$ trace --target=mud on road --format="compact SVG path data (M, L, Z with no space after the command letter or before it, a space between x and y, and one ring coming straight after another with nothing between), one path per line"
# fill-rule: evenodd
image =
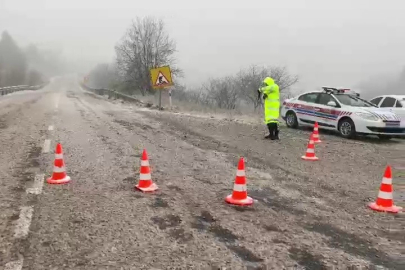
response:
M46 111L39 102L44 91L32 92L34 91L26 91L15 95L5 96L0 98L0 202L0 264L1 268L6 263L13 260L17 260L20 253L20 249L25 249L26 241L14 238L15 224L19 217L20 206L31 203L35 199L25 194L26 187L30 186L34 179L34 175L41 170L42 162L40 142L43 134L41 130L45 128L43 118L50 115L45 115ZM32 110L35 110L36 114L32 114Z
M143 133L142 137L165 152L171 151L171 158L186 157L187 161L175 166L167 166L164 156L158 167L165 169L176 168L190 177L180 185L185 201L191 202L191 213L202 213L193 224L201 232L208 229L214 243L223 242L229 251L246 266L259 267L271 266L275 262L285 261L278 266L292 267L297 264L313 269L317 267L338 266L362 266L379 265L395 269L404 265L402 246L405 240L401 233L404 228L404 219L400 216L381 215L370 212L365 206L367 202L375 200L385 165L391 161L403 158L403 144L399 141L380 143L374 139L356 140L344 140L332 134L321 134L323 141L316 149L321 161L317 163L307 163L300 160L305 151L309 132L304 130L294 130L282 129L282 142L263 141L263 127L227 119L223 120L147 110L134 107L129 109L130 113L124 114L111 111L105 112L119 125L129 131ZM252 209L233 208L222 203L223 197L229 194L239 156L247 157L248 194L259 201ZM227 241L235 242L236 237L221 237L211 231L211 222L200 222L207 216L216 217L216 222L233 234L243 236L243 240L238 240L239 249L230 247ZM208 212L199 208L202 204L208 206ZM215 206L210 209L206 201L214 202ZM164 219L153 219L158 223ZM178 209L185 209L180 204Z
M45 186L43 194L37 199L29 237L22 251L25 269L333 269L378 269L404 269L404 216L375 213L365 207L368 202L375 200L385 165L391 163L402 164L404 144L398 141L378 143L374 140L344 140L334 135L321 133L322 143L316 146L316 155L320 158L320 162L304 162L300 157L305 153L309 131L282 129L280 142L263 140L264 127L239 121L153 111L117 101L110 101L83 91L73 81L54 86L61 96L59 110L55 118L55 135L53 140L62 142L67 170L73 181L67 186ZM224 197L231 193L239 156L245 157L249 196L257 200L252 207L241 208L225 204ZM144 148L148 151L152 172L152 178L160 188L155 194L143 194L133 190L138 180L140 157ZM51 172L52 155L41 157L41 164L48 164L46 174ZM397 204L405 204L398 199Z
M277 228L269 231L276 231L283 239L282 243L289 246L290 257L309 269L316 269L329 266L341 267L355 265L367 266L378 265L395 269L404 267L405 258L403 245L405 240L403 234L405 227L404 217L372 213L365 207L366 203L375 199L384 169L387 164L392 165L397 175L401 172L400 164L405 164L405 148L403 142L397 141L382 143L372 138L363 138L356 140L348 140L342 139L331 133L321 133L323 143L316 146L316 152L321 161L314 163L303 162L299 159L305 152L310 131L282 128L282 141L276 142L263 140L263 127L241 123L237 120L222 120L178 115L174 116L170 113L142 111L141 114L162 123L162 130L186 141L199 149L222 152L229 162L236 163L238 155L245 156L248 161L249 194L259 201L260 206L266 206L282 215L286 220L280 219ZM393 182L398 183L401 196L397 196L396 204L405 206L402 190L403 185L400 177ZM265 224L274 219L270 216L262 221L266 230L275 226Z

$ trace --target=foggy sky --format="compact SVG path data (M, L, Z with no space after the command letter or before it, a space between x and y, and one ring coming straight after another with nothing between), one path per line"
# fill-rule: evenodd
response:
M300 75L299 89L307 90L324 85L351 87L372 75L398 73L405 64L404 58L405 46L405 2L398 0L341 0L337 1L321 0L250 0L211 0L197 1L175 0L170 1L156 0L146 1L142 0L79 0L0 0L0 32L7 30L22 47L30 42L46 47L58 49L71 61L80 61L84 68L90 68L97 63L114 61L114 46L123 35L133 19L137 16L151 15L163 18L170 34L177 42L178 65L185 71L185 82L196 85L211 77L233 74L241 68L254 64L275 65L287 65L290 71Z

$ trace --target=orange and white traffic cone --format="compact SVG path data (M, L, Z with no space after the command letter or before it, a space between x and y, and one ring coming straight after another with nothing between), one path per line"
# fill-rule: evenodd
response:
M375 211L395 213L402 211L402 207L396 206L394 205L393 198L392 175L392 171L390 166L387 166L381 183L379 192L376 201L368 204L368 207Z
M158 186L154 183L152 182L150 168L148 157L146 150L144 148L141 160L140 177L139 183L135 186L135 188L143 192L152 192L157 190Z
M315 122L313 133L313 135L314 143L318 143L323 142L320 140L319 133L319 129L318 122Z
M51 177L47 179L47 183L52 184L64 184L68 183L72 180L71 179L66 173L66 171L63 156L63 151L62 146L59 142L56 147L54 165L52 177Z
M246 178L245 175L245 166L243 157L241 157L239 161L238 167L235 180L232 194L227 196L225 199L226 202L230 204L244 206L253 204L253 200L252 198L247 196Z
M312 132L310 138L310 139L308 143L307 150L305 156L300 157L304 160L315 161L319 160L318 157L315 156L315 146Z

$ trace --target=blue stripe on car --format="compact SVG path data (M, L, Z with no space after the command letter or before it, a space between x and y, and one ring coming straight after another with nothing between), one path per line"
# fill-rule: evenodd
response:
M296 108L297 113L313 116L315 116L329 119L334 120L336 120L338 117L338 115L323 113L311 110L307 110L299 108Z

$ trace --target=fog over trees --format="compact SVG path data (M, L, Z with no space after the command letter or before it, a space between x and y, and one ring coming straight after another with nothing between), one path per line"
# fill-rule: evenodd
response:
M134 20L115 47L116 59L115 63L105 63L97 65L89 74L88 85L95 88L111 88L129 94L139 94L146 95L155 93L151 86L149 70L152 68L166 65L170 65L175 80L183 75L181 68L176 65L176 42L168 34L163 20L151 17L138 18ZM185 85L175 84L173 94L176 99L216 108L234 110L242 103L255 110L260 106L262 101L258 99L257 90L265 77L270 76L274 78L284 96L288 96L289 88L298 82L298 76L289 72L287 67L269 65L265 66L252 65L241 70L237 74L209 79L199 87L190 88Z
M64 63L60 56L56 53L49 50L45 50L39 49L36 45L31 44L24 48L21 48L7 31L4 31L1 36L0 43L0 87L22 85L37 85L42 83L51 77L60 74L64 72Z

